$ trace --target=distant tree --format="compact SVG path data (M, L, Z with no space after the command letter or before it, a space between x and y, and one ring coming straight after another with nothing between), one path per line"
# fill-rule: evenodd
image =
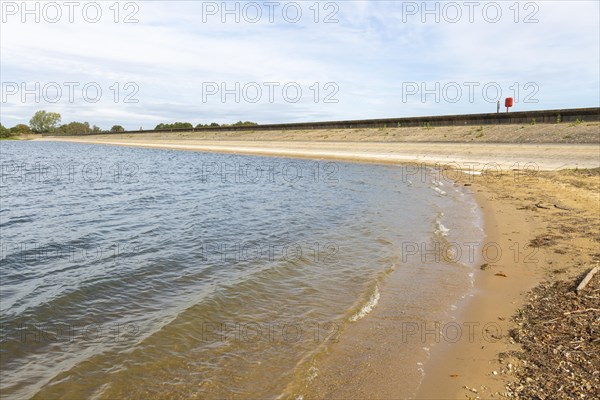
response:
M217 123L216 122L212 122L209 126L210 127L218 127L221 126Z
M206 127L208 127L208 125L205 125L201 123L198 124L194 127L197 129L198 129Z
M91 129L88 122L82 122L84 123L73 121L68 124L62 125L55 131L69 135L86 134L90 133Z
M174 125L174 129L193 129L193 125L191 123L187 122L176 122Z
M160 130L181 129L193 129L193 125L191 123L183 122L177 122L170 124L166 124L162 123L157 125L154 130Z
M99 127L97 125L93 125L92 129L91 127L91 132L94 133L101 133L103 130Z
M47 112L45 110L41 110L36 112L30 121L30 125L31 129L35 132L42 133L51 132L56 129L61 120L61 116L59 113Z
M254 126L258 125L257 123L249 121L239 121L235 123L231 126Z
M113 125L110 130L110 132L116 133L120 132L124 132L126 130L120 125Z
M17 125L11 128L10 127L10 132L15 135L28 134L32 133L32 132L28 125L24 124L17 124Z
M10 130L6 128L0 123L0 138L5 138L13 136L13 135L10 131Z

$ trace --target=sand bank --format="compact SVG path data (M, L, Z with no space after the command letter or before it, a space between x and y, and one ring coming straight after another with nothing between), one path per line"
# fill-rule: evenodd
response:
M139 137L124 139L85 137L64 138L44 138L40 140L64 141L137 147L237 154L337 160L346 161L399 164L404 163L413 163L430 165L441 164L460 169L480 171L499 168L505 171L524 168L525 164L541 170L549 170L569 168L595 168L599 164L598 144L509 144L487 143L399 143L361 142L336 142L226 141L152 139Z

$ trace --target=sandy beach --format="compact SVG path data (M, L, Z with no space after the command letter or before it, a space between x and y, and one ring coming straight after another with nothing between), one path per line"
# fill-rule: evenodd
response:
M536 125L525 136L521 127L485 127L483 136L477 141L477 129L472 127L438 128L431 131L400 129L383 132L310 132L310 138L299 132L243 134L223 134L221 139L214 135L199 138L198 134L112 135L81 137L62 137L37 139L179 150L394 164L435 165L463 172L451 176L474 193L485 217L486 242L500 253L490 256L475 272L475 294L460 308L457 322L488 330L469 341L465 330L459 340L442 340L434 347L429 362L424 366L425 378L417 398L482 398L519 397L533 388L545 398L571 398L575 390L568 382L579 379L561 370L553 371L557 379L544 379L545 365L535 365L534 348L522 345L516 332L527 323L526 308L533 303L530 291L544 282L566 281L567 291L572 291L584 273L600 263L600 228L598 211L600 203L600 156L598 123L576 126ZM596 341L596 351L590 353L588 387L584 383L575 385L586 398L597 396L600 383L598 345ZM380 376L364 383L364 392L379 398L394 398L394 384L384 384L393 376ZM582 311L573 303L574 310L564 312L582 312L582 323L598 331L600 310ZM327 388L329 398L347 398L352 395L341 386ZM382 135L407 138L411 140L383 140ZM562 388L552 386L561 380L565 382ZM597 290L586 295L597 297Z
M291 131L207 132L172 133L166 132L150 132L142 134L110 134L87 136L45 137L40 140L69 141L113 145L238 154L337 160L343 161L400 164L407 163L429 165L441 164L449 168L475 171L544 170L598 167L599 122L576 124L473 126L427 128L405 128Z
M487 263L475 274L477 293L464 310L462 321L474 321L483 325L490 323L490 340L462 340L457 343L442 343L431 363L431 368L422 386L421 398L463 398L467 396L483 398L497 397L501 395L518 398L518 394L506 389L507 382L521 382L513 387L532 386L530 379L535 379L535 385L545 386L544 375L540 373L522 376L529 355L516 356L523 349L510 333L516 327L513 317L521 312L530 299L528 292L542 282L565 281L571 293L583 274L600 262L598 217L600 177L598 169L593 172L581 171L542 172L516 179L508 173L498 176L478 177L472 184L486 219L487 243L497 243L503 254L497 261ZM552 392L561 386L551 386L545 390L552 398L569 398L569 393ZM600 313L588 314L588 323L597 327ZM564 372L560 379L566 385L570 376ZM597 372L599 359L596 352L594 363ZM464 181L472 181L471 176ZM596 395L598 375L596 375Z

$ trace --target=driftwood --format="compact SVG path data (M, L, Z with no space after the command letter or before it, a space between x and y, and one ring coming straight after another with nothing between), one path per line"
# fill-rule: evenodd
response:
M558 209L563 210L571 211L571 209L566 207L561 206L556 204L554 204L554 207Z
M592 268L589 272L576 288L576 292L579 294L587 285L591 280L594 275L599 271L599 267Z

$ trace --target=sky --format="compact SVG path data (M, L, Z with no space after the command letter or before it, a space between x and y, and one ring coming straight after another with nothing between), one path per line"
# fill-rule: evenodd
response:
M382 118L496 112L497 100L514 97L513 111L600 106L600 2L596 1L319 1L71 1L1 1L0 51L1 99L0 122L8 127L27 122L38 109L61 113L63 122L86 121L105 130L117 124L129 129L151 129L159 123L231 123L239 120L272 123Z

